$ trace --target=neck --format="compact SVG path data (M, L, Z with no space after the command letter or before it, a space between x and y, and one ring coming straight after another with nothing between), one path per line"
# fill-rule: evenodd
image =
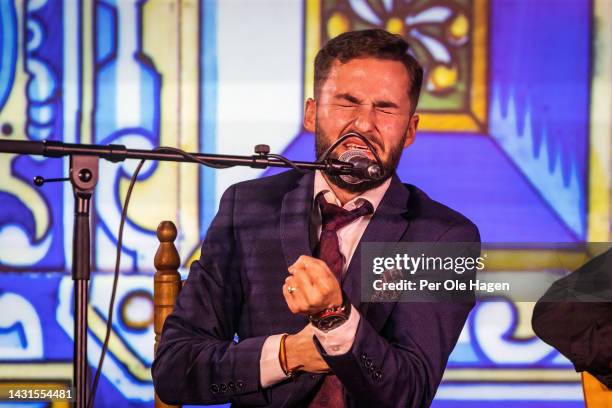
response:
M356 197L360 195L360 193L352 192L342 189L334 184L330 181L327 175L323 174L323 176L334 193L342 205L344 205L351 200Z

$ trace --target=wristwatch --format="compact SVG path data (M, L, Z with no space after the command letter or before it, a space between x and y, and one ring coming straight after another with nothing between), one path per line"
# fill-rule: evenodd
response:
M341 305L337 307L329 308L323 310L315 314L309 316L310 322L318 329L324 332L330 331L338 327L347 321L350 315L352 307L350 302L343 290L342 295L343 300Z

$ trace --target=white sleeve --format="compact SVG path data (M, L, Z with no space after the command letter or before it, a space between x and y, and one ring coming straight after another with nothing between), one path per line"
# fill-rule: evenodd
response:
M287 378L280 365L279 356L278 358L281 338L285 334L278 334L267 337L263 344L260 360L260 383L263 388L269 387Z
M351 306L352 309L348 320L339 326L327 332L322 331L313 326L315 335L328 355L339 355L344 354L350 350L354 341L360 319L360 314L355 307Z

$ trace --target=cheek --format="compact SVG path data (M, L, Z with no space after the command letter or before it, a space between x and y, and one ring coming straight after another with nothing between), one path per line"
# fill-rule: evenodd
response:
M319 111L319 115L317 117L317 125L322 130L330 137L334 137L352 121L352 114L348 110L338 109L324 109Z
M408 129L408 122L393 120L385 120L383 121L379 121L378 125L378 129L381 135L384 144L385 154L388 154L395 147L401 145L402 148L405 135Z

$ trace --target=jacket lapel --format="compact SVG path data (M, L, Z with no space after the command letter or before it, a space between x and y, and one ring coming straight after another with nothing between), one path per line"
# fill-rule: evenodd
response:
M314 187L314 173L312 172L301 177L294 189L285 194L282 204L280 220L280 235L283 252L287 265L288 266L292 265L300 255L312 255L310 244L309 233L310 216Z
M369 302L361 304L361 246L363 242L399 242L409 225L409 220L406 214L408 207L409 191L402 183L398 176L394 174L390 185L376 211L369 223L354 253L342 283L342 287L349 297L351 301L372 324L378 330L394 306L395 302L376 303L374 308ZM280 234L283 253L288 267L294 263L300 255L312 255L309 232L311 209L314 187L314 173L309 173L301 177L294 189L285 194L282 204L280 219Z
M396 174L394 174L390 185L376 211L369 223L355 251L343 280L343 289L351 300L352 304L360 310L363 316L367 317L372 314L377 314L375 319L368 318L374 326L382 325L396 302L377 303L375 307L370 307L371 303L361 303L361 251L362 243L373 242L399 242L409 225L409 220L406 215L408 207L409 191L402 183ZM378 330L381 327L374 327Z

